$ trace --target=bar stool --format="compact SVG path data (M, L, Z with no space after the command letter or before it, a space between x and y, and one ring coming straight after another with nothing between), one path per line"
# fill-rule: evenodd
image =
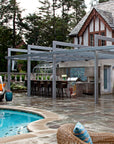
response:
M64 88L67 88L67 83L60 81L59 83L58 81L56 85L57 89L57 96L61 97L65 97L64 96L65 93L67 96L66 91L64 94Z
M31 81L31 95L36 95L37 93L37 81Z
M41 95L42 97L44 93L44 81L40 81L40 85Z
M47 81L48 84L47 85L48 88L47 89L48 96L52 96L52 81Z

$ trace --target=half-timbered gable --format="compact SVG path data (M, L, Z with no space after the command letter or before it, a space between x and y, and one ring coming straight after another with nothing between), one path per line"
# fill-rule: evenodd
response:
M102 4L100 4L90 10L83 18L74 29L73 29L69 35L73 37L74 39L74 43L76 44L80 44L90 46L94 46L94 35L97 34L114 38L114 15L113 11L114 7L114 1L110 1ZM114 43L102 41L99 41L99 46L107 45L111 45L114 44ZM110 8L105 5L111 5ZM103 8L104 6L104 10Z

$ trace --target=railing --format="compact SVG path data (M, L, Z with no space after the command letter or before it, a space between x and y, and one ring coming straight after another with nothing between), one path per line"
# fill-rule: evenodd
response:
M22 82L26 80L27 80L27 73L21 73L15 72L11 72L10 75L10 80L13 82ZM45 73L40 73L42 74L35 73L31 73L31 80L51 80L51 75L53 74L47 73L49 74ZM7 72L0 72L1 77L2 75L3 81L7 81L8 80L8 76Z

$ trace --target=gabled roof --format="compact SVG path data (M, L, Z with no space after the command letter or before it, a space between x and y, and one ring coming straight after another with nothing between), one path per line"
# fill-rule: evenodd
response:
M82 19L75 27L71 32L69 35L69 36L73 36L78 34L84 23L90 14L91 12L90 10ZM91 8L91 10L92 10L92 9Z
M69 35L70 36L75 36L79 34L77 33L79 33L81 29L84 25L86 21L94 9L98 12L98 13L104 20L109 26L113 31L114 29L114 1L108 1L110 2L106 2L99 4L93 8L91 8L91 9L82 19L71 32Z
M107 2L100 3L94 7L98 9L105 10L107 12L111 12L114 19L114 0L110 0Z
M102 16L102 17L107 23L112 29L114 26L112 14L113 13L105 11L98 9L95 10Z

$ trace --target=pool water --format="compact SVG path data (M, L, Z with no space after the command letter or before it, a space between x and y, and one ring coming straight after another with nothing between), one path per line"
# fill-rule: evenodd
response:
M19 111L11 110L0 109L0 137L4 137L16 135L27 133L28 133L27 126L30 123L37 120L43 119L43 117L39 115L31 113Z

